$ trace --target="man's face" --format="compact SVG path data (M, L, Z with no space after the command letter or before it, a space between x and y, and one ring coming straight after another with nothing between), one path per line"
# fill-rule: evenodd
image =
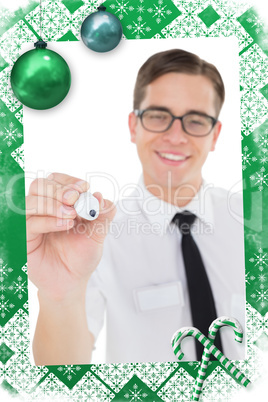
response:
M182 130L181 120L175 120L172 125L166 132L160 133L155 133L147 131L142 127L140 119L132 112L129 116L129 125L131 136L131 141L136 144L138 153L143 169L144 181L146 186L152 184L167 187L169 181L171 187L176 188L182 185L187 185L194 186L197 191L202 181L201 170L209 152L214 150L215 146L221 127L221 123L217 122L210 134L204 137L194 137L187 134ZM147 86L145 97L141 103L139 109L145 109L153 107L162 107L167 108L174 116L181 116L191 111L200 112L216 118L216 93L210 80L202 75L190 75L182 73L169 73L160 77ZM180 155L182 159L178 161L169 159L167 154Z

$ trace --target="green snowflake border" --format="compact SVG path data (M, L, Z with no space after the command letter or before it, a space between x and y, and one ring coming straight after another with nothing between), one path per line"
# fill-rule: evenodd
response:
M25 209L23 126L23 107L14 96L10 87L10 74L13 64L20 55L22 45L26 42L35 42L39 35L39 1L30 0L26 5L13 12L3 7L1 11L0 38L0 142L1 187L0 198L1 203L0 284L0 369L1 389L14 396L30 401L38 399L50 400L135 401L190 401L198 366L196 362L147 363L54 366L40 367L32 366L29 359L29 328L25 216L13 213L10 208L11 203L21 209ZM251 4L220 0L149 0L107 0L103 5L120 19L123 29L123 39L189 38L200 37L223 37L236 36L239 44L241 111L241 141L243 178L246 281L246 360L233 362L254 382L264 371L262 351L268 345L268 277L267 273L268 255L265 247L268 231L268 220L264 213L264 206L268 204L268 175L267 171L268 153L268 33L266 23ZM96 10L101 3L96 0L42 1L43 37L46 41L80 41L79 33L81 24L85 17ZM217 362L211 362L201 397L202 401L230 400L239 393L240 385L224 371ZM15 177L11 190L7 185Z

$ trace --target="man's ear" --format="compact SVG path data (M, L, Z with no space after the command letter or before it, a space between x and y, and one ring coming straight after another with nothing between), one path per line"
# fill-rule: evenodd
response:
M137 119L138 121L137 117L134 112L131 112L128 117L128 124L130 132L131 140L132 143L136 143L136 135Z
M213 138L212 142L211 149L210 151L214 151L215 149L216 144L222 127L222 123L219 121L218 121L215 126L213 130Z

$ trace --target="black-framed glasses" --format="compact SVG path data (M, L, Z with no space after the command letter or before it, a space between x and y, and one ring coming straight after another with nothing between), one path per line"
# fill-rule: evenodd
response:
M175 120L178 119L181 121L183 130L189 135L199 137L209 135L218 120L211 116L202 113L196 112L189 112L182 116L175 116L167 110L164 109L150 108L142 110L134 110L135 115L139 117L142 125L145 130L157 133L161 133L167 131L172 125Z

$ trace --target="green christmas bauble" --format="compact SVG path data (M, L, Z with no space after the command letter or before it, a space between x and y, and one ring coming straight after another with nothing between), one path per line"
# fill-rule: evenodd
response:
M112 14L105 11L107 9L103 6L99 6L97 11L88 16L83 22L81 28L81 37L85 45L92 50L98 52L107 52L115 48L119 43L122 37L122 26L118 18Z
M71 82L71 76L69 67L65 60L57 53L51 50L46 49L46 43L42 41L35 43L36 48L25 53L17 59L13 67L11 73L11 86L14 93L18 100L24 105L34 109L42 110L51 108L59 104L66 96L70 88Z

